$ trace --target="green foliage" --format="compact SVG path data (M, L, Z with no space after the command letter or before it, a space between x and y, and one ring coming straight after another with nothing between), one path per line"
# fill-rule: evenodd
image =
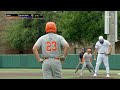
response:
M45 26L46 22L50 21L54 21L55 22L57 26L57 30L59 34L60 34L69 42L74 43L78 43L83 44L84 42L87 44L95 44L95 43L98 39L99 36L102 35L106 38L107 37L104 33L104 11L65 11L63 12L59 11L55 12L51 11L30 11L32 12L26 11L26 13L39 13L43 14L44 18L44 20L40 19L24 19L18 20L13 23L8 25L6 31L7 29L7 31L6 35L9 43L10 43L11 47L17 49L22 50L30 48L32 48L33 45L39 37L45 34ZM120 38L120 31L119 29L120 25L120 20L118 20L118 35ZM118 19L120 16L120 12L118 12Z
M118 11L118 40L120 40L120 11Z
M6 34L7 38L7 40L9 43L11 47L12 48L20 50L24 50L30 48L32 48L33 45L40 36L43 35L44 31L44 29L40 27L43 25L44 27L43 23L39 22L41 21L37 19L31 20L33 19L23 19L25 20L20 20L16 21L13 23L8 25Z
M44 17L44 19L20 19L16 20L9 24L7 24L6 31L6 36L7 40L9 43L11 48L17 49L19 50L23 50L32 48L33 45L39 37L45 34L45 25L47 21L54 21L56 20L55 13L52 11L47 12L43 11L30 11L32 12L26 11L21 11L17 13L22 14L20 13L25 14L42 14Z
M23 43L21 39L21 36L22 32L21 34L22 28L21 27L21 23L16 22L16 25L13 24L13 23L8 26L7 28L9 28L9 30L7 30L6 37L7 35L7 39L10 44L12 48L14 47L21 50L22 48L23 50L22 46L23 48Z
M101 35L105 36L106 37L104 34L104 16L103 14L105 13L98 11L67 11L63 13L63 17L61 19L59 27L62 31L62 35L71 42L77 42L82 43L82 41L85 41L89 43L93 43L97 41L98 40L98 36Z
M8 42L9 42L11 47L19 50L23 50L25 49L32 48L33 44L35 43L38 38L44 34L45 34L45 23L48 21L54 21L55 23L56 17L55 15L58 13L54 13L53 11L46 12L44 11L40 11L38 12L36 11L32 12L31 10L31 14L40 14L44 15L44 19L21 19L13 22L11 26L11 24L9 24L6 29L7 30L7 34L6 34ZM18 13L29 14L27 10L26 12L21 11Z

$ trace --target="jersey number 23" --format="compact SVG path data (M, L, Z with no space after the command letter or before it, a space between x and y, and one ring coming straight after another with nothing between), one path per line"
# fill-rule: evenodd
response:
M46 42L46 51L48 52L57 50L56 45L56 41L51 41L53 42Z

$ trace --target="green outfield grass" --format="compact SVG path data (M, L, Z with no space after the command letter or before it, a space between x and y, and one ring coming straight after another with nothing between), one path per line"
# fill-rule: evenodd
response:
M40 69L0 69L0 79L42 79L42 70ZM75 75L74 73L75 69L63 69L63 79L97 79L92 77L93 75L91 72L90 74L88 70L84 70L84 72L82 76L80 74L80 69ZM120 73L120 70L110 70L110 77L111 75L110 79L120 79L120 75L116 75L119 73ZM106 79L106 76L105 78L106 74L106 71L104 70L99 70L99 74L97 78L98 79Z

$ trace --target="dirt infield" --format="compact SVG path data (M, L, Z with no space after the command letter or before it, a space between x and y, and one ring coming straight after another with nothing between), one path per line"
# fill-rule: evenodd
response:
M0 69L0 79L41 79L42 78L42 74L40 69Z
M17 73L13 72L9 73L2 73L4 72L0 73L0 77L5 76L3 77L8 76L39 76L43 74L41 73L36 73L38 72L34 73L36 72L32 73L29 73L25 72L21 73Z
M87 75L82 76L74 77L72 78L74 79L116 79L111 77L109 78L108 78L104 75L105 76L101 76L103 75L95 77Z
M116 74L120 71L116 70L111 70L110 77L108 78L106 76L106 71L104 70L100 70L98 76L97 77L93 77L93 73L91 73L87 70L85 70L83 75L80 75L80 69L77 73L73 73L76 71L75 70L71 71L70 71L63 73L63 77L67 76L71 76L66 79L119 79L120 79L120 75L118 75Z
M0 69L0 79L43 79L42 70L38 69ZM93 77L93 73L89 73L86 69L83 75L81 77L80 72L80 71L75 74L74 71L76 70L72 70L68 69L70 70L63 70L63 79L120 79L120 76L116 74L120 71L113 70L111 71L110 78L106 78L105 70L101 70L99 75L97 77Z
M30 76L34 77L39 76L39 77L43 75L42 74L40 71L39 73L37 72L32 73L28 72L18 73L15 72L3 73L4 72L0 73L0 77L2 78L3 77L11 77L9 78L18 77L26 77L24 76L29 77ZM70 74L64 73L63 78L64 80L66 76L70 76L71 77L67 79L115 79L113 78L106 78L105 75L100 75L97 77L93 77L93 76L89 74L85 75L82 75L82 76L78 74L77 75L71 74L73 73Z

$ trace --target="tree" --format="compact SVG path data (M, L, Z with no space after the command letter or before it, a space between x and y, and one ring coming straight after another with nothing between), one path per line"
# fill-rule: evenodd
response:
M40 36L44 34L44 30L43 27L45 24L43 23L46 23L41 21L43 20L39 19L20 19L18 20L17 20L12 23L8 25L7 24L6 32L7 30L6 34L7 40L9 43L11 48L12 48L16 49L20 51L20 53L24 53L21 51L31 48L31 50L33 45L39 37L37 36ZM41 28L38 28L39 27Z
M99 36L102 35L106 38L108 37L104 34L104 11L55 11L57 12L51 11L27 11L21 12L21 11L17 13L38 14L42 14L44 19L22 19L15 21L11 24L7 25L6 32L7 39L11 47L12 48L20 50L31 49L33 45L39 37L45 34L45 26L46 22L50 21L54 21L56 23L57 27L57 33L62 35L69 43L79 43L84 45L89 44L95 44L95 43L98 39ZM120 32L119 28L120 20L118 19L118 36L120 37ZM119 18L120 17L120 13L118 13L118 18Z
M7 25L6 32L6 36L7 40L9 43L11 48L16 49L20 51L20 53L24 50L28 49L32 49L33 44L34 44L39 37L45 34L45 25L47 21L52 21L56 22L57 20L57 13L56 13L52 11L20 11L16 13L21 14L39 14L43 15L43 19L20 19L13 21L13 23Z
M118 40L120 40L120 11L118 11Z
M61 20L59 24L60 27L59 27L62 32L62 34L69 42L80 43L81 43L82 45L83 41L87 43L94 43L98 40L98 36L101 35L103 35L106 39L106 35L104 35L104 13L100 11L67 11L63 12Z

